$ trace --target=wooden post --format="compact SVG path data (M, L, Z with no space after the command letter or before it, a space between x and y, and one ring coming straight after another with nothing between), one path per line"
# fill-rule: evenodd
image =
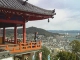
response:
M26 43L26 28L25 23L27 22L24 22L23 27L23 43Z
M3 42L1 43L5 44L5 39L6 35L5 26L3 29Z
M17 26L15 26L14 29L14 43L17 44Z

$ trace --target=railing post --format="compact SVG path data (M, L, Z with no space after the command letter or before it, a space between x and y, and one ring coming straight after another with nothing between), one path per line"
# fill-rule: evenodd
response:
M26 51L28 46L26 42Z
M40 40L40 47L41 49L41 44L42 42Z
M37 42L35 42L36 47L37 49Z
M9 48L7 44L5 49L8 50Z
M20 41L19 46L21 52L22 50L22 45Z
M13 52L15 52L15 48L13 48Z
M32 40L30 43L31 45L30 45L32 49Z

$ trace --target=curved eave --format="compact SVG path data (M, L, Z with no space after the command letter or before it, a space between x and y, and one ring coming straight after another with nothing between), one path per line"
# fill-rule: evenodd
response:
M34 13L38 14L47 15L54 15L54 14L53 10L48 10L41 8L38 7L31 4L27 2L26 3L25 5L22 5L22 1L21 3L20 0L1 0L0 3L0 7L10 9L17 10L21 11Z
M9 15L10 18L10 16L15 14L16 15L22 16L24 19L24 20L29 21L40 20L50 18L52 18L53 15L51 15L39 14L31 12L26 12L18 10L11 9L7 8L1 8L0 6L0 12L5 13L3 14Z

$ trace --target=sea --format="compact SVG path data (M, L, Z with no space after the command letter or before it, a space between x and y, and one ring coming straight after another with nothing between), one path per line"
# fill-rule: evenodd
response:
M68 36L64 37L65 39L71 41L76 40L80 41L80 38L75 37L78 36L80 33L58 33L60 34L64 34Z
M78 30L65 30L67 31L59 30L49 30L49 32L56 33L63 34L67 35L63 38L65 38L65 40L67 40L71 41L76 40L80 41L80 38L76 38L76 36L80 35L80 31Z

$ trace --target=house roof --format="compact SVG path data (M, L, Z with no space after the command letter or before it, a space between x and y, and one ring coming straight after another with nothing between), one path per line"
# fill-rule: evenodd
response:
M27 2L25 2L21 0L0 0L0 7L3 8L11 9L16 10L22 11L35 13L39 14L48 15L53 15L51 16L55 15L55 11L53 10L47 10L33 5ZM24 4L23 5L23 3L24 3Z

